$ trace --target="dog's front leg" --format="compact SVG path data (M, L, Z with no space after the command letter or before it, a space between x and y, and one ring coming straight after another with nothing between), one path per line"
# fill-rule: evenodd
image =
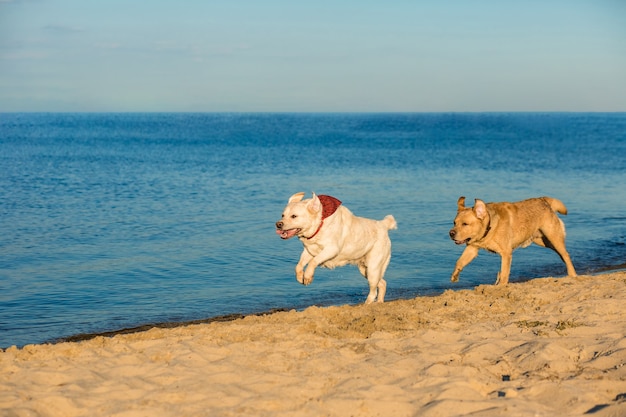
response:
M323 264L330 259L334 258L339 252L339 248L335 246L326 246L320 253L310 259L304 273L303 280L303 285L309 285L313 280L314 275L316 267Z
M298 282L304 285L309 285L310 281L305 283L304 274L304 269L305 267L313 257L305 248L302 253L300 257L299 261L295 268L296 278Z
M475 259L478 254L479 248L472 246L466 246L466 247L460 257L456 263L455 269L451 277L451 282L457 282L459 278L460 273L464 268L467 265L474 259Z

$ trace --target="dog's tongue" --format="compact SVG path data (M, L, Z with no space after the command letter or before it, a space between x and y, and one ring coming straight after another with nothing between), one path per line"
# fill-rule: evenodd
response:
M276 229L276 233L282 238L280 239L288 239L292 237L297 233L297 229L284 230Z

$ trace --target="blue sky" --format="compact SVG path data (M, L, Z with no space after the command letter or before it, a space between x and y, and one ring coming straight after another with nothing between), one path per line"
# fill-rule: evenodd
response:
M626 111L626 0L436 0L345 1L148 0L0 0L0 111L176 111L347 112L528 111Z

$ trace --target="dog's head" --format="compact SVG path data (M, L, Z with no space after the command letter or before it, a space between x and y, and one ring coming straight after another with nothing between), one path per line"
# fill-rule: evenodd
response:
M317 220L321 218L322 206L320 199L314 194L312 199L303 200L305 193L301 192L293 195L289 198L288 203L283 211L281 219L276 222L276 233L283 239L288 239L295 236L299 237L314 233L314 225Z
M476 199L474 207L472 208L465 207L465 197L460 197L457 202L457 214L454 220L454 226L449 233L450 237L457 245L464 244L468 244L473 241L481 239L485 236L487 228L489 224L489 214L485 203L481 199Z

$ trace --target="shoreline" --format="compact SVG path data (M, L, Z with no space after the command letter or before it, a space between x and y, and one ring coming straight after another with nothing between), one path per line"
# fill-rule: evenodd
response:
M442 294L370 305L318 307L248 316L229 321L217 321L91 338L83 341L13 347L0 351L0 409L12 415L70 416L178 416L182 415L333 416L452 416L478 413L482 416L518 415L563 416L590 414L597 416L626 415L626 270L571 278L537 278L503 287L482 284L472 289L446 290Z
M312 305L301 308L289 307L280 307L258 312L246 313L234 313L208 317L200 319L147 323L125 328L114 330L90 333L80 333L64 337L55 338L38 344L53 344L69 342L78 342L92 339L100 336L105 337L113 337L117 335L130 334L147 331L153 328L159 328L166 329L187 326L197 324L206 324L214 322L226 322L240 319L250 316L262 316L294 310L301 311L311 307L317 307L321 308L346 306L350 305L355 306L360 304L347 304L343 305L332 305L326 306ZM595 276L610 273L626 271L626 263L618 265L606 267L584 275ZM446 291L457 291L470 290L476 286L464 286L457 288L451 288L422 295L412 298L422 297L433 297L441 295ZM541 277L527 278L512 282L512 284L528 282L534 279L540 279ZM406 300L410 300L411 298L399 298L386 301L390 302ZM7 349L12 346L7 346L0 349ZM480 285L490 285L486 283Z
M74 335L55 339L40 344L54 344L70 342L78 342L90 340L97 337L114 337L118 335L133 334L148 331L154 328L163 329L169 329L201 324L207 324L215 322L228 322L241 319L250 316L261 316L268 315L280 312L284 312L292 310L288 308L277 308L262 312L243 314L237 313L215 316L202 319L179 321L151 323L116 330L92 333L81 333Z

